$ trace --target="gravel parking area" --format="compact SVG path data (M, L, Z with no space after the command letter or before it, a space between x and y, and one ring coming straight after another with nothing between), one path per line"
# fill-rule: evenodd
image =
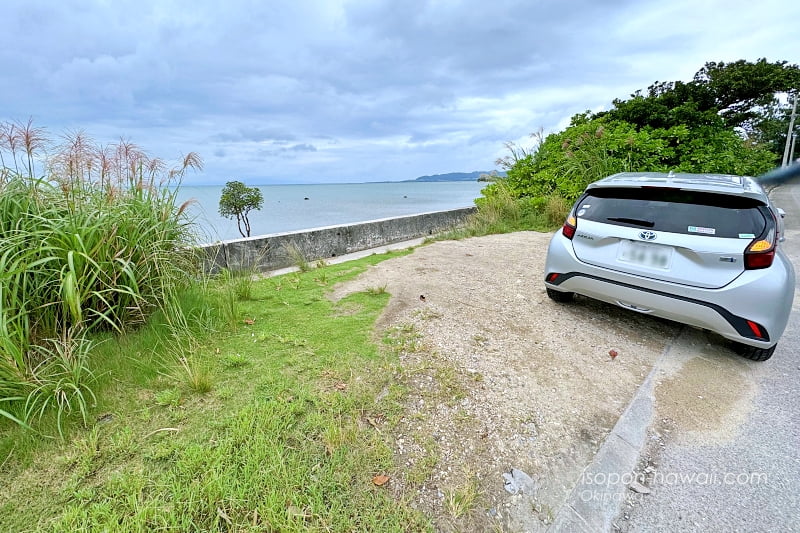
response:
M393 337L403 347L397 380L407 388L406 415L391 433L399 471L391 482L391 489L433 518L439 531L483 530L544 531L666 345L677 335L681 326L578 297L573 304L556 304L547 298L542 281L545 256L550 233L520 232L454 241L441 241L417 248L412 254L380 263L355 280L334 288L334 300L356 291L385 288L392 297L378 324L377 335Z

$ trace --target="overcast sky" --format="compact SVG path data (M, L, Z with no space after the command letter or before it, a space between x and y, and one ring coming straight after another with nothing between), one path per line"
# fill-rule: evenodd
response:
M153 155L173 160L193 150L205 159L205 172L187 177L186 184L218 183L237 178L249 184L402 180L428 174L493 169L506 141L526 142L528 134L539 129L558 131L577 111L607 109L614 98L624 98L656 81L688 80L707 62L765 58L800 63L800 0L570 0L315 0L212 1L88 0L2 0L0 41L0 121L32 119L56 138L65 131L82 129L101 144L126 137Z

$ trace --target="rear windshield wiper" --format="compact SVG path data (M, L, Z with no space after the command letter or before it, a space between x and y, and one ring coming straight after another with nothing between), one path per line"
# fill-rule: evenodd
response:
M636 225L644 227L654 227L655 223L654 221L622 217L608 217L607 220L610 221L618 222Z

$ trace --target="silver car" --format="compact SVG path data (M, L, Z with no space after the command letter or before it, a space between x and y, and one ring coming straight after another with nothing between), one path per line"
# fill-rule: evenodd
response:
M762 361L770 358L786 326L791 310L795 284L794 268L779 246L783 238L783 211L775 207L757 182L748 177L713 174L620 173L590 184L573 207L561 231L556 232L550 242L545 269L545 283L548 296L558 302L569 302L575 293L620 306L631 311L657 316L709 330L733 341L738 352L751 360Z

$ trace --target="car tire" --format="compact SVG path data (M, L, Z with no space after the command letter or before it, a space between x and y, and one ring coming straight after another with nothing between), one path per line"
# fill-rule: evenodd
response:
M741 344L737 344L736 349L738 354L752 361L765 361L771 358L776 348L777 344L765 349Z
M569 292L564 292L555 290L550 288L546 288L547 296L552 300L559 303L568 303L572 301L575 293Z

